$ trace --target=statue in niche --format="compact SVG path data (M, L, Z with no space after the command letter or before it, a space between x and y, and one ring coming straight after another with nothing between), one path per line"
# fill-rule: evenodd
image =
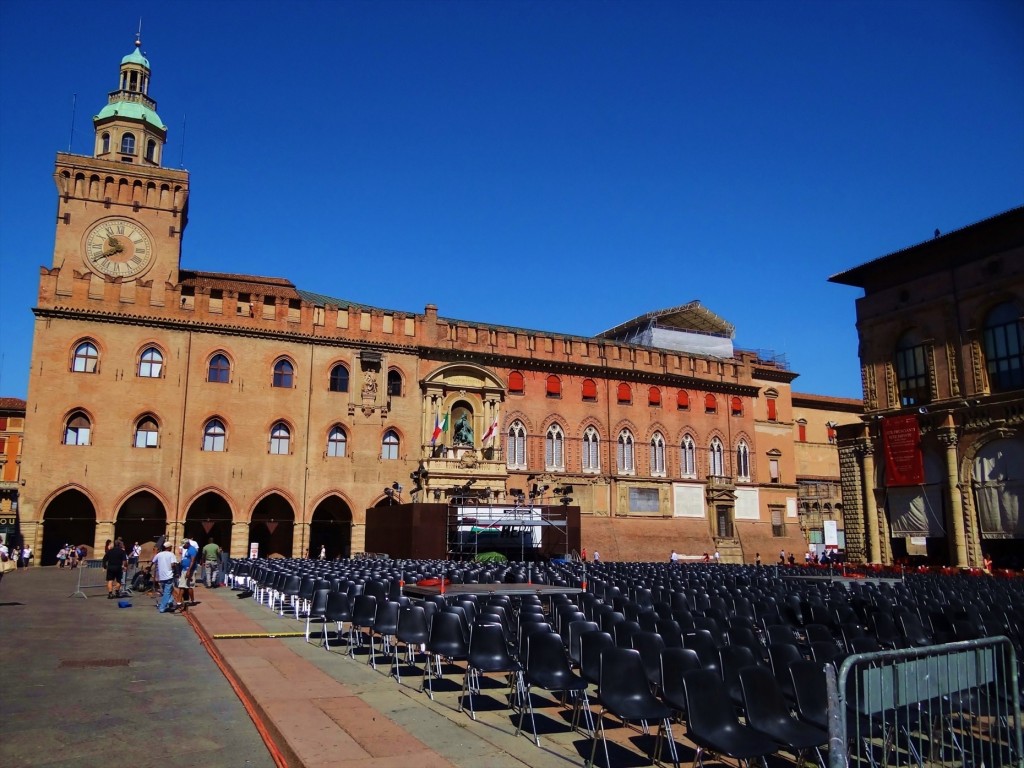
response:
M463 412L456 422L454 427L453 436L453 443L456 445L467 445L472 446L474 443L474 433L467 413Z
M362 398L372 399L376 399L377 389L377 383L375 375L372 371L366 371L364 374L364 378L361 392Z

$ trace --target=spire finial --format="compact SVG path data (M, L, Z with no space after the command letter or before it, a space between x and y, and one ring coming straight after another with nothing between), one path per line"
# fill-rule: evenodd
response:
M138 29L136 37L135 46L140 49L141 46L141 40L142 20L140 16Z

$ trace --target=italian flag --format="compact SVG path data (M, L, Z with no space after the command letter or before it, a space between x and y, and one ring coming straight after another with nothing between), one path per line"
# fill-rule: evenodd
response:
M443 419L439 421L439 414L435 414L435 423L433 433L431 439L431 443L434 444L443 432L447 432L449 416L446 412Z

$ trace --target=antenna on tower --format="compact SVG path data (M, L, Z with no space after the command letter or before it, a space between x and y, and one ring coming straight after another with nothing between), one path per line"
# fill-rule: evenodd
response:
M77 98L77 94L73 94L72 113L71 118L70 133L69 138L68 153L70 154L72 150L76 107Z
M185 133L187 117L187 113L183 113L183 118L181 136L181 147L179 163L179 168L184 168L183 159L184 155L185 141Z
M136 46L140 46L141 44L142 18L140 16L136 42Z

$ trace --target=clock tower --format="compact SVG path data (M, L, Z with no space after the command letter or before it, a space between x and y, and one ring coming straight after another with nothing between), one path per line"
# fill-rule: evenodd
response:
M93 157L58 152L54 176L59 196L53 267L58 268L57 294L70 294L75 276L90 275L94 284L116 281L126 285L141 281L177 283L182 234L187 223L188 172L162 168L167 129L156 111L156 101L149 96L150 66L137 38L134 50L120 61L118 88L109 93L107 103L93 119L95 134Z

